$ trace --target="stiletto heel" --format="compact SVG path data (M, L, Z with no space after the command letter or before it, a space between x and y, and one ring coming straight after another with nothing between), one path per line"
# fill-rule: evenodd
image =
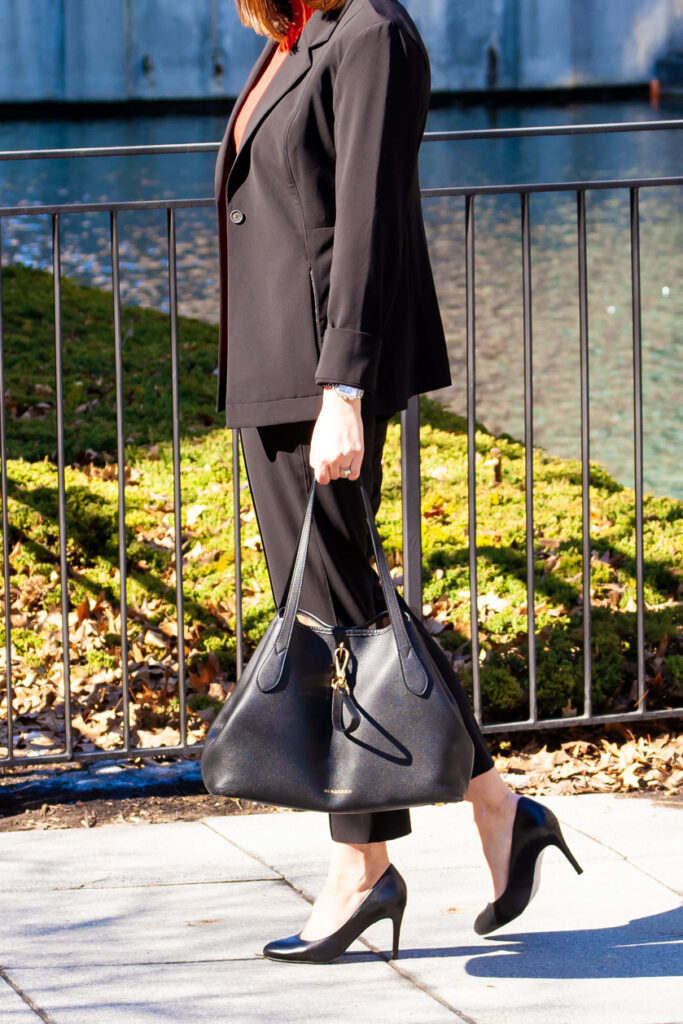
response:
M576 872L578 874L584 873L582 867L580 866L568 847L564 838L560 833L555 844L565 856Z
M398 960L399 952L399 939L402 920L405 907L405 903L396 914L392 915L393 931L393 938L391 959Z
M578 874L583 871L571 852L564 838L557 818L547 807L527 797L519 797L513 827L508 883L502 895L483 909L475 921L474 928L478 935L486 935L507 924L522 913L536 893L539 886L542 856L548 846L556 846L564 855Z
M383 919L391 919L393 924L392 960L398 957L400 927L407 899L407 887L405 881L396 868L391 863L386 870L348 920L336 931L330 935L316 940L303 940L299 934L269 942L263 949L263 955L272 960L307 963L328 963L337 958L371 925Z

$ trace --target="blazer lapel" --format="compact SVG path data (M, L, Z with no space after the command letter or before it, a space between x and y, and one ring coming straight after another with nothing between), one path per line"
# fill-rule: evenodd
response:
M308 72L312 63L311 51L327 41L341 19L353 5L354 0L349 0L338 12L327 13L317 10L305 25L297 45L276 73L249 119L238 154L235 154L232 134L236 117L249 91L270 59L277 45L274 41L268 40L252 69L242 90L233 107L216 162L215 185L216 200L224 198L232 169L246 150L263 120L277 104Z
M234 154L232 136L235 121L241 107L249 92L269 60L277 45L274 41L268 39L253 66L242 89L233 105L225 132L217 156L215 170L215 197L219 198L228 175Z

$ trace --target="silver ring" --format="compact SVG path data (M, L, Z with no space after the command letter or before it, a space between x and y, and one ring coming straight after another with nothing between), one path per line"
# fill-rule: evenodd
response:
M348 468L343 468L341 469L341 473L345 476L349 476L351 472L351 467L346 467Z

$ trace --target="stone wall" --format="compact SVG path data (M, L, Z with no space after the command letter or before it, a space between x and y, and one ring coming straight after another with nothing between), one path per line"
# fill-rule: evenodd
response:
M239 24L233 0L0 0L0 96L3 101L70 100L124 100L128 98L194 98L236 95L264 40ZM420 28L431 54L434 90L445 91L478 90L489 86L535 88L593 84L618 84L649 81L657 58L676 45L683 46L683 0L404 0Z

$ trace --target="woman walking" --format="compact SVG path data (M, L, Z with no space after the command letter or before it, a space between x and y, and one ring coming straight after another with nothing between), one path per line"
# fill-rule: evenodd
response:
M370 541L360 489L348 483L362 477L375 514L380 505L383 449L389 419L415 395L451 384L450 368L424 231L418 176L418 155L430 98L430 62L416 26L398 0L235 0L243 22L268 38L231 113L217 160L215 186L218 217L220 280L220 330L217 409L226 413L226 426L240 428L243 454L276 607L282 601L312 481L318 482L309 562L304 578L301 605L328 623L361 624L385 607L377 576L370 564ZM405 882L389 860L386 843L411 832L408 809L367 814L330 814L332 854L328 877L301 932L266 944L264 954L273 959L320 963L335 959L371 923L391 916L395 926L394 956L406 894ZM572 860L553 814L535 801L512 794L498 774L458 680L437 642L422 628L430 652L452 689L476 749L468 794L492 879L493 899L478 917L474 928L483 935L519 916L533 895L535 870L545 846L556 845Z

